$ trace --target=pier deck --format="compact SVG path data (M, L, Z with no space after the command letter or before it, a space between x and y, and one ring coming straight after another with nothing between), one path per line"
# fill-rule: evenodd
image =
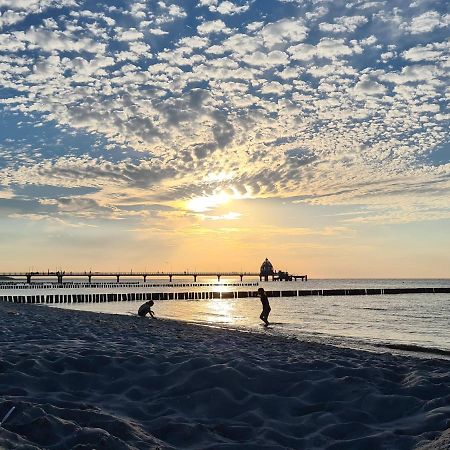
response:
M93 278L106 278L111 277L116 279L118 284L121 278L127 277L142 278L146 282L147 278L164 277L168 277L170 282L175 278L192 277L195 283L198 277L217 277L219 282L222 278L239 277L242 282L244 277L259 277L261 281L263 277L259 272L241 272L237 271L225 272L193 272L189 271L153 272L132 272L119 272L83 271L49 271L45 272L33 271L28 272L18 272L0 273L0 278L22 278L27 280L27 283L31 283L31 279L42 278L56 277L59 284L63 284L63 279L68 277L73 278L86 278L90 284ZM307 275L289 275L294 280L307 281ZM277 275L275 274L272 279Z

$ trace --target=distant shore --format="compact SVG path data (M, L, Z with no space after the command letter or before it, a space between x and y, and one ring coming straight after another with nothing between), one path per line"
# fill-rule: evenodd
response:
M1 370L0 375L0 421L13 406L14 410L0 429L0 448L69 448L147 449L154 448L207 449L235 448L252 449L347 449L358 448L383 449L448 448L450 416L450 360L420 359L352 350L255 333L246 333L199 326L172 321L54 309L43 306L0 303Z

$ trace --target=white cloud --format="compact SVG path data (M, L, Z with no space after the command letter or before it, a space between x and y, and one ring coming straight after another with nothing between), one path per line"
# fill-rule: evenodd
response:
M287 51L291 54L294 60L309 61L315 57L331 59L352 55L354 53L359 53L363 50L356 46L350 47L346 45L344 40L342 39L323 38L317 45L305 44L299 44L295 46L289 47Z
M264 94L275 94L282 95L287 91L291 90L292 86L286 84L282 84L278 82L274 81L270 82L264 83L261 89L261 93Z
M316 46L309 44L298 44L298 45L287 48L289 49L286 51L292 55L292 59L300 61L308 61L313 59L317 54L317 50Z
M204 48L208 43L208 39L204 37L192 36L188 37L186 37L181 39L179 42L180 45L188 47L193 49Z
M144 3L135 2L135 3L131 5L130 11L131 15L138 19L145 19L147 16L146 12L147 8L146 9L146 4Z
M15 52L23 50L25 50L26 46L26 44L17 38L15 35L11 34L0 34L0 51L7 52Z
M25 19L26 18L26 14L22 12L7 11L3 13L0 12L0 29L6 26L9 26L19 22Z
M0 8L8 8L14 10L33 12L42 12L46 9L50 7L54 8L71 7L77 6L77 2L74 0L0 0Z
M210 34L217 33L224 33L226 34L230 32L226 25L223 21L219 19L219 20L208 21L204 22L197 27L197 30L200 35Z
M143 33L134 28L123 30L125 29L118 29L116 30L117 34L117 39L120 41L135 41L143 38L144 37Z
M80 37L74 38L62 32L56 31L50 31L39 28L32 27L25 32L15 32L14 35L17 39L28 44L30 48L40 48L48 53L56 50L61 51L65 51L97 53L104 53L106 46L104 43L96 42L88 37Z
M237 55L243 55L257 51L262 49L262 44L259 38L240 33L236 33L225 40L222 45L224 49L231 51Z
M343 77L354 77L357 73L353 67L349 66L342 62L334 61L332 63L318 66L313 65L307 69L307 72L316 78L339 77L339 83L343 85L344 83L348 83L350 81ZM334 82L332 85L334 86Z
M264 22L250 22L246 27L247 31L251 32L254 31L259 30L264 24Z
M277 73L277 75L281 78L285 80L296 78L300 75L301 71L299 68L290 67L286 67L285 69L280 72Z
M382 84L370 79L369 75L363 75L355 86L354 91L356 95L360 96L371 95L369 96L376 95L384 95L387 91L386 87Z
M172 4L171 4L168 9L168 13L169 15L174 17L178 17L183 18L181 17L186 17L187 15L183 8L178 5Z
M256 52L246 55L243 59L244 62L253 66L260 67L268 67L281 65L285 65L288 63L289 59L287 54L283 52L279 51L274 51L267 53L256 51Z
M82 58L76 58L68 63L67 68L74 70L78 74L85 76L90 76L95 74L106 67L113 65L116 61L111 57L107 57L101 56L88 61ZM51 58L48 59L51 60ZM59 63L59 57L58 60Z
M420 61L434 61L445 55L450 49L450 42L443 43L429 44L424 46L420 45L407 50L402 53L402 57L407 60L415 62Z
M239 6L229 1L225 0L220 3L217 7L216 11L222 14L228 15L232 15L238 13L245 12L249 7L249 5Z
M217 6L218 2L218 0L199 0L199 6Z
M265 45L269 48L282 43L290 44L302 41L308 36L308 28L299 20L290 20L286 19L264 26L259 33L263 40Z
M224 54L227 50L227 49L225 46L221 45L212 45L205 50L205 53L215 55L220 55Z
M403 68L400 72L389 72L380 76L379 78L396 84L402 84L427 80L430 80L443 73L442 71L435 66L431 65L412 65Z
M149 33L155 35L160 36L169 34L168 32L163 30L160 28L151 28L147 30Z
M224 15L232 15L244 12L249 9L249 5L247 4L240 6L228 0L223 1L213 0L200 0L199 6L207 6L211 12L217 12Z
M307 20L314 21L319 18L324 16L325 15L329 12L329 8L325 6L315 6L313 10L305 13L305 17Z
M368 9L380 7L384 7L386 4L387 3L386 0L382 1L365 1L359 4L358 3L358 8L361 9Z
M384 62L386 62L390 60L395 57L396 57L396 53L392 51L388 51L390 52L385 52L380 55L381 60Z
M318 57L329 58L334 58L343 56L347 56L360 51L357 47L350 47L346 45L344 40L340 39L335 39L323 38L319 43L316 48L317 54Z
M446 27L450 24L450 14L441 15L436 11L428 11L418 16L413 18L408 26L404 27L413 34L418 34L431 32L437 28L441 28Z
M350 33L355 32L357 28L369 21L365 16L342 16L344 17L339 17L334 20L334 23L328 23L324 22L319 24L319 27L321 31L336 33Z

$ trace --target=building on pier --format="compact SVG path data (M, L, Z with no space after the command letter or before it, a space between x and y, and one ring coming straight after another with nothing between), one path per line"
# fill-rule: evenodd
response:
M260 270L260 280L269 281L269 277L271 276L273 280L273 278L275 273L272 263L266 258L262 264Z
M272 281L297 281L297 279L301 279L301 281L307 281L307 275L290 275L288 271L275 270L272 263L266 258L262 264L260 270L259 276L261 281L269 281L270 276Z

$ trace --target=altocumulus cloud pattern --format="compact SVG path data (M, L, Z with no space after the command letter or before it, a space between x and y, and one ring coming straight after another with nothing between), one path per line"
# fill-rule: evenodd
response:
M88 216L119 217L141 215L143 203L157 209L174 201L225 191L237 198L282 198L299 203L365 205L368 211L354 221L400 221L449 217L450 170L448 86L450 16L447 1L278 0L264 1L193 0L167 1L0 0L0 168L0 207L18 215L54 215L64 213Z

